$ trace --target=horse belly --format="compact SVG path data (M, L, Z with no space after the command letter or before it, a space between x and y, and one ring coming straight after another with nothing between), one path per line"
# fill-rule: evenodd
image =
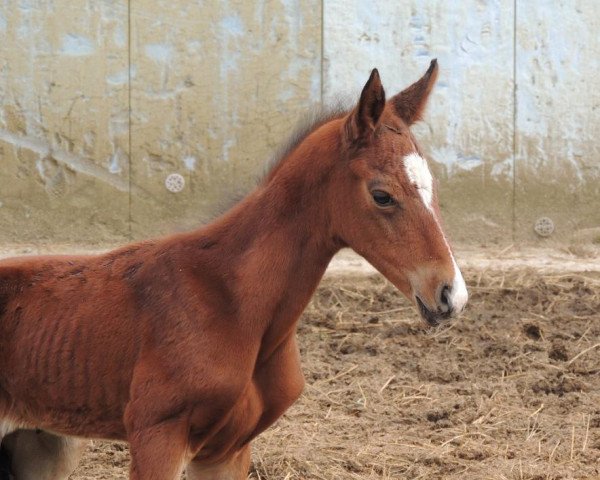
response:
M3 377L0 381L0 386L10 398L14 414L28 424L66 434L110 438L124 438L124 429L122 423L123 410L128 397L133 359L132 349L123 338L123 331L111 331L110 327L114 322L103 322L101 318L92 318L82 315L75 309L65 305L63 315L54 309L38 310L38 315L23 315L8 333L9 343L2 346ZM128 323L123 322L124 331ZM32 310L23 308L24 313Z

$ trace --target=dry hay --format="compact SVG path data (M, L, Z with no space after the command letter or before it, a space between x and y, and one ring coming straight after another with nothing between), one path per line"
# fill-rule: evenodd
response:
M477 272L467 276L472 298L467 312L449 327L429 331L420 323L411 307L381 277L330 279L324 282L301 320L299 336L307 385L303 396L278 423L255 441L252 478L259 479L459 479L521 479L525 480L599 478L600 465L600 274L537 275L533 270L510 273ZM98 442L73 478L126 478L127 453L124 446Z

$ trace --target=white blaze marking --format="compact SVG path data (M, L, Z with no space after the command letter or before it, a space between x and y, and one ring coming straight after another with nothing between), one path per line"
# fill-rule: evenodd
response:
M403 158L405 170L409 179L416 187L424 204L432 214L447 247L453 264L454 272L453 283L451 287L450 301L452 306L456 313L460 313L464 308L468 299L468 293L464 279L456 262L446 238L432 206L433 192L433 179L427 164L426 160L417 153L413 152Z
M413 152L403 158L405 170L409 179L416 187L422 199L424 204L429 210L433 212L432 206L433 190L433 179L427 164L426 160L417 153Z
M468 300L468 293L464 279L460 270L451 252L452 261L454 268L454 276L453 283L450 296L450 301L452 306L456 311L456 313L460 313L464 308Z

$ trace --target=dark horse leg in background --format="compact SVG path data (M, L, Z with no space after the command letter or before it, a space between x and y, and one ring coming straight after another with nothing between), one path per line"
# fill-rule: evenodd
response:
M75 469L89 441L82 439L70 437L58 436L41 430L17 430L3 438L0 456L0 480L66 480Z
M4 447L0 447L0 480L11 480L12 476L11 475L11 465L10 458L7 451Z

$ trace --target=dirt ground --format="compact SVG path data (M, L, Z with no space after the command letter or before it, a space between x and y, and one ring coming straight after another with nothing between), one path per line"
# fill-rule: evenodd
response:
M427 329L406 301L380 276L360 273L328 275L300 322L299 336L307 385L303 395L281 420L254 443L252 479L515 479L532 480L600 478L600 271L544 273L531 269L513 268L503 271L471 267L465 272L472 296L467 311L448 327ZM95 441L72 479L126 478L128 457L126 445Z
M303 396L277 423L254 442L253 469L250 478L267 480L336 479L510 479L521 480L600 479L600 256L596 252L563 250L519 252L504 248L493 251L463 251L457 254L472 295L466 313L447 327L427 329L410 306L385 280L352 254L338 258L302 318L298 334L307 384ZM127 478L128 456L126 445L94 441L72 480ZM35 249L18 253L38 253Z

